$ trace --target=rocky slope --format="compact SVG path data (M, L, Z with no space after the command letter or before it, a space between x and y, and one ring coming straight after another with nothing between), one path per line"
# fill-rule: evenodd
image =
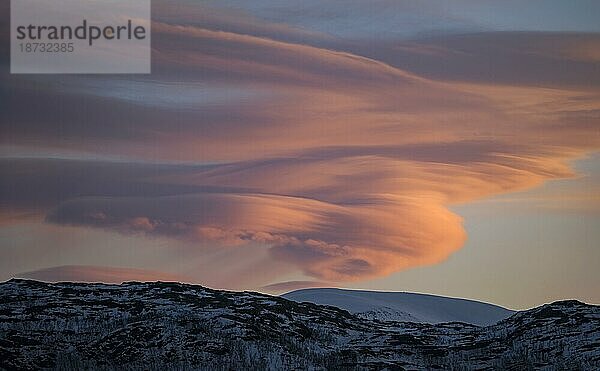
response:
M198 286L173 283L127 283L116 285L65 283L51 284L25 280L11 280L0 285L0 368L7 369L220 369L484 369L600 369L600 307L573 301L558 302L518 313L492 326L482 327L458 322L437 324L375 320L356 316L338 308L290 301L283 298L254 293L217 291Z

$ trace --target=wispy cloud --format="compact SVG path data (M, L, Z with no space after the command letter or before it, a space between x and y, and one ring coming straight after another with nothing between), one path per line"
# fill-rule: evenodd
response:
M267 285L260 288L268 292L279 294L287 292L304 288L327 287L332 287L332 284L328 282L308 281L286 281Z

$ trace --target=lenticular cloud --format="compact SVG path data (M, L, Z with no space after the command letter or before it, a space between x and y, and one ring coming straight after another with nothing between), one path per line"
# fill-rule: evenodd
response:
M122 233L187 240L197 247L218 246L234 251L252 243L264 245L273 261L290 263L306 275L329 282L359 280L386 275L407 268L439 262L461 247L466 237L461 218L449 210L449 206L537 186L548 180L573 176L567 162L599 148L600 95L589 45L600 45L598 37L588 36L580 43L565 43L565 35L504 34L502 46L535 45L535 56L517 47L508 49L514 62L522 61L520 74L508 75L499 64L497 76L486 76L480 64L493 63L499 51L481 35L469 43L469 53L461 53L466 38L389 43L345 41L279 24L256 25L237 14L207 13L197 22L190 22L185 10L159 6L153 33L153 75L129 81L74 76L57 82L49 78L33 86L11 79L10 107L3 113L2 122L19 122L6 128L14 142L23 146L40 139L53 151L95 154L87 161L28 160L17 167L3 164L3 214L28 211L44 215L47 222L101 228ZM561 75L559 59L577 57L578 62L567 75ZM113 162L96 158L116 154L130 161ZM21 102L34 102L35 110L24 110ZM542 72L530 74L523 70L536 67ZM64 109L55 111L57 101Z

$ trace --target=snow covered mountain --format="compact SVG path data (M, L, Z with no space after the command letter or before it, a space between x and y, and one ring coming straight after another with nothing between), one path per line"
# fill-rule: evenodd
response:
M556 302L516 314L491 326L481 327L464 323L433 324L374 320L357 316L335 307L290 301L284 298L249 292L232 292L213 290L199 286L174 283L142 283L132 282L116 285L73 283L52 284L26 280L12 280L0 284L0 369L15 370L44 369L217 370L244 369L260 370L295 369L435 369L600 369L600 307L573 301Z
M308 302L316 304L335 306L366 318L385 320L407 321L433 324L447 322L463 322L481 326L490 325L509 317L515 312L499 306L472 300L452 298L432 295L401 292L388 292L353 290L329 288L312 288L293 291L282 295L284 298L298 302Z

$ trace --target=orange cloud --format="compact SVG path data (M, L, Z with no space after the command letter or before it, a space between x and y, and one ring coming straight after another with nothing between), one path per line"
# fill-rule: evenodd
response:
M62 111L58 113L52 100L36 99L37 110L10 111L6 116L21 124L8 130L23 143L41 138L56 146L146 159L131 169L110 170L115 164L100 165L103 176L90 175L94 181L82 180L80 167L56 168L56 179L41 165L33 175L7 168L16 178L29 176L24 184L32 184L37 177L65 184L59 174L68 172L69 186L57 191L56 183L25 190L7 186L16 196L7 202L14 208L37 193L46 197L35 205L47 212L48 222L90 226L151 236L158 235L238 249L257 243L268 247L272 259L290 263L309 277L333 282L369 279L409 268L442 261L462 246L466 238L461 218L449 210L450 206L535 187L548 180L574 177L568 162L600 148L600 92L593 48L599 40L597 35L576 38L577 44L569 44L567 35L487 34L393 44L379 43L364 46L318 37L320 42L302 43L312 35L280 26L232 30L236 17L224 19L229 31L223 31L213 24L190 24L168 15L153 25L154 59L153 76L132 81L123 89L123 82L73 78L46 89L60 96ZM498 66L490 77L485 65L501 57L512 63ZM157 165L154 172L147 162L184 161L191 165ZM31 93L18 85L11 99L30 98ZM564 76L558 67L577 62ZM60 138L52 137L52 124L60 126ZM284 28L286 36L278 39L275 34ZM531 54L520 51L526 45ZM512 64L519 66L511 75Z

